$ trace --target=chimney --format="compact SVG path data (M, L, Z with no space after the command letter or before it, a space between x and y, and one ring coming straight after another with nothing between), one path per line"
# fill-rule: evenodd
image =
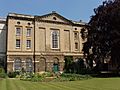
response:
M56 11L52 11L52 13L56 13Z

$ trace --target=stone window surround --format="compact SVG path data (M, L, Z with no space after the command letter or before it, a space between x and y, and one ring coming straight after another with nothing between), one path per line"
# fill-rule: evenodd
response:
M20 36L21 34L21 29L22 31L21 27L16 27L16 36Z
M79 32L78 31L74 31L74 39L79 39Z
M31 36L32 32L32 28L31 27L27 27L26 36L29 37Z
M60 42L59 37L60 32L59 29L50 29L51 31L51 49L59 49L59 40ZM56 42L57 44L57 46L53 47L53 42L55 46ZM54 42L53 40L54 37ZM53 35L54 35L54 36L53 37ZM56 38L56 36L57 36L57 37Z
M27 40L26 41L26 48L29 49L31 48L31 40L29 39Z
M75 42L75 50L78 50L79 48L79 46L78 42Z
M22 61L22 59L18 57L18 58L15 58L14 61L12 61L13 62L13 71L19 71L23 68L27 71L28 68L31 68L33 72L33 63L34 63L34 61L32 61L32 58L26 58L26 60L25 61ZM29 65L32 65L31 67L29 67ZM16 65L18 69L16 69ZM30 60L30 61L29 60ZM24 63L24 64L23 63ZM22 64L23 64L23 65Z
M16 39L16 47L18 50L21 46L21 42L20 39Z

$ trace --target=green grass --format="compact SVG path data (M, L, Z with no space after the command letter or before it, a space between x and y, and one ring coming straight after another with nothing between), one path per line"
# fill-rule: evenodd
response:
M0 90L120 90L120 78L95 78L87 80L78 81L64 82L36 82L24 81L16 79L8 79L10 78L6 79L0 80Z

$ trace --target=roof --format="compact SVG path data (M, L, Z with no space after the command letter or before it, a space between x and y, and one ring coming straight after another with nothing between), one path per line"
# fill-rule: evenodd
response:
M13 13L9 13L8 16L12 16L21 17L30 18L34 18L34 16L30 15L23 14Z
M74 25L77 26L81 26L88 25L84 22L80 21L79 22L77 21L73 21L66 18L56 12L57 11L52 11L51 13L39 16L40 15L29 15L23 14L13 13L9 13L8 16L9 17L16 19L30 20L34 20L35 19L37 21L47 22L52 23L65 24L73 25L74 27ZM42 18L46 18L52 16L53 15L60 18L60 19L64 21L64 22L57 21L53 21L45 19Z
M54 15L67 22L70 24L73 24L72 21L66 18L54 11L51 12L53 13L46 14L41 16L37 16L36 14L35 18L41 20L42 18L46 18L50 16Z
M6 18L0 18L0 23L5 23L6 22Z

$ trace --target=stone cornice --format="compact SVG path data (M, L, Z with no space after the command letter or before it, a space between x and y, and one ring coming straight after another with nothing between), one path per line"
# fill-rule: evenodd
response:
M80 24L76 24L69 20L56 13L51 13L46 15L40 16L34 16L34 18L25 17L15 16L7 16L7 20L10 19L21 20L34 21L40 22L51 23L56 24L69 25L74 26L83 27L87 25ZM48 17L53 14L56 15L62 19L66 21L66 22L53 21L49 20L42 20L43 17ZM6 23L6 21L0 21L2 23Z
M9 19L21 20L34 21L34 18L29 18L23 17L11 16L6 17Z
M60 24L69 25L73 25L73 23L68 23L55 21L45 20L35 19L35 21L39 22L43 22L56 24Z
M37 17L37 19L35 16L35 21L39 22L43 22L56 24L71 25L74 26L83 27L87 25L79 24L75 24L71 22L65 22L67 23L63 22L55 21L46 20L42 20L42 19Z
M75 26L84 27L88 25L78 24L73 24L73 26Z
M42 19L42 18L46 18L50 16L54 15L58 17L67 22L71 23L73 22L69 20L59 14L55 12L54 12L40 16L35 16L35 18Z
M35 53L47 53L45 54L54 53L52 54L60 53L58 54L70 53L79 54L77 53L82 54L84 53L79 51L70 52L66 52L54 51L35 51ZM32 53L34 52L32 51L7 51L7 53L20 53L18 54L23 53L29 53L27 54Z

